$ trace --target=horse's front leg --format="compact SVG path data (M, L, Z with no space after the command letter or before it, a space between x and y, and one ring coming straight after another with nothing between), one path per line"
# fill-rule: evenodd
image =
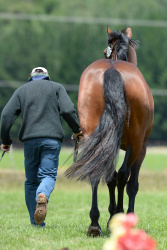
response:
M110 214L110 217L107 224L107 228L109 228L108 225L109 227L109 222L114 214L116 213L116 208L115 193L115 189L117 185L117 172L115 171L114 173L111 181L107 182L107 184L109 191L110 202L109 205L108 210Z
M97 194L98 184L94 185L92 185L92 204L90 212L91 225L89 226L87 234L89 236L95 237L100 236L102 235L101 228L98 222L100 215L100 213L98 207L97 198Z

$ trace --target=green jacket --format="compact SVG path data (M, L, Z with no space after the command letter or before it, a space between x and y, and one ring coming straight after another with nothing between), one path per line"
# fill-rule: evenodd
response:
M4 108L1 115L1 140L4 145L9 145L13 142L10 137L10 130L15 120L19 116L20 112L22 116L22 122L19 134L19 140L23 141L34 138L39 138L43 137L54 138L63 141L64 135L62 126L61 121L61 115L75 134L80 131L80 127L77 118L75 109L73 104L64 87L60 84L52 81L44 80L37 80L35 81L29 82L18 88L14 93Z

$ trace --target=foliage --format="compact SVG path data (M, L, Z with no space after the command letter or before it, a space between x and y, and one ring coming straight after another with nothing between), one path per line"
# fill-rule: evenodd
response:
M69 1L61 0L33 0L29 1L25 0L10 0L6 1L0 0L2 14L4 13L15 14L16 16L10 19L6 19L1 16L0 23L0 53L1 57L0 62L0 81L14 81L18 82L18 86L27 81L27 77L33 67L40 66L46 67L49 71L52 80L57 81L63 84L74 84L79 85L79 79L84 69L92 62L103 57L103 51L106 47L107 43L106 24L113 30L119 30L125 28L129 20L132 26L133 38L140 41L140 47L137 51L138 59L138 66L147 81L150 88L167 88L167 74L166 69L167 59L166 55L167 47L166 38L167 40L166 28L153 26L155 27L133 25L132 20L166 20L166 14L167 0L155 1L157 0L148 0L147 3L142 1L134 2L133 0L119 1L113 0L109 1L105 0L92 1L86 0L83 3L76 0ZM167 123L166 119L167 115L167 106L166 97L155 97L155 120L154 125L150 139L155 140L167 140ZM1 88L0 95L0 112L13 92L15 88ZM68 20L63 22L46 21L45 17L40 15L49 15L47 17L59 17L66 16ZM104 24L93 23L89 23L90 18L108 18ZM19 126L21 119L15 123L12 129L12 136L17 137ZM85 22L72 22L70 17L81 17L85 18ZM71 136L71 131L63 121L66 138ZM69 93L77 109L77 93ZM111 19L118 19L122 20L122 24L115 24ZM21 13L30 15L24 19L19 19ZM35 17L40 17L42 20L34 20Z

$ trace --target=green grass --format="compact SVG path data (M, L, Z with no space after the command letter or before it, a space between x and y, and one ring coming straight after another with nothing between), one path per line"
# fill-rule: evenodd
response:
M162 148L162 151L161 148L157 149L157 150L153 148L148 148L147 151L147 153L143 162L141 169L152 171L160 171L167 170L167 148ZM118 166L119 167L120 167L122 162L124 158L124 152L122 151L120 151Z
M91 205L91 187L85 182L81 183L73 180L68 180L63 176L64 171L70 164L71 159L64 163L68 157L72 152L72 149L65 149L63 148L60 155L60 164L55 189L52 194L48 206L48 211L46 219L46 228L35 228L30 225L28 212L25 204L24 195L24 159L22 150L13 150L13 156L6 154L0 163L0 222L0 249L60 249L64 247L68 247L72 250L95 250L100 250L109 236L106 226L109 216L108 210L109 196L107 186L100 184L98 194L98 202L101 215L99 221L103 232L103 236L98 238L89 238L85 235L90 224L89 213ZM150 235L156 239L158 243L158 250L163 250L167 249L167 224L166 215L167 193L167 184L166 186L167 174L166 168L167 160L167 155L163 152L158 151L151 153L151 150L147 155L141 170L139 179L140 189L136 198L135 208L135 212L139 218L138 228L143 229ZM124 207L125 211L127 210L128 198L125 192ZM121 152L119 163L120 165L123 158L123 154ZM14 161L14 168L11 164L11 161Z
M154 153L156 154L147 154L143 163L142 168L146 170L156 171L160 171L167 170L167 151L166 154Z
M24 170L24 154L23 149L12 149L11 152L5 154L0 163L0 169L11 169L20 170ZM60 153L59 162L59 167L66 166L66 167L70 165L72 163L73 159L73 149L71 148L63 148Z
M148 149L148 153L147 153L143 163L142 165L142 169L146 170L155 171L160 171L167 170L167 151L165 154L165 150L162 150L162 153L159 149L157 152L154 150ZM0 163L0 169L9 169L24 170L24 157L23 150L21 149L13 149L10 153L6 153ZM59 159L59 168L64 167L68 167L73 161L73 148L62 148ZM124 152L120 151L118 166L119 168L124 158Z
M28 212L25 205L23 188L5 191L0 190L0 208L1 212L0 217L0 243L1 249L59 249L64 247L68 247L71 249L95 249L100 250L108 237L108 232L106 229L106 225L109 215L107 210L108 204L108 192L106 187L100 187L98 195L99 203L99 208L101 213L100 224L102 228L103 236L99 238L88 238L86 235L87 230L90 223L89 214L91 199L91 191L87 186L86 189L77 185L69 188L66 185L66 190L57 186L51 196L48 206L48 211L46 219L46 229L32 227L29 222ZM158 243L158 249L167 249L167 242L166 235L167 231L166 210L164 204L167 204L167 197L166 192L148 192L139 192L136 201L136 213L139 218L138 228L143 229L150 235L156 239ZM127 209L127 196L125 198L125 209Z

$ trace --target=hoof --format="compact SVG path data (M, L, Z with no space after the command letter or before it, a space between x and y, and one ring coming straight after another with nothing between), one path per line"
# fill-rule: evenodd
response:
M102 232L100 227L98 226L90 226L87 233L87 236L91 237L95 237L102 236Z

